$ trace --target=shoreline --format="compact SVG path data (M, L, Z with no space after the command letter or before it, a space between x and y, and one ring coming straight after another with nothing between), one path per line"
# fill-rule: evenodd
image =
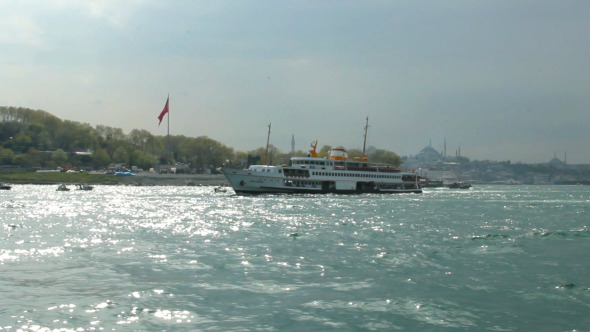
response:
M10 184L26 184L45 185L72 184L111 185L157 186L229 186L229 183L223 174L161 174L142 172L132 176L120 176L110 175L100 172L90 172L84 174L74 173L70 174L62 173L30 173L26 174L20 173L6 173L0 174L0 182Z
M143 173L139 173L134 176L126 176L122 177L122 184L125 184L141 186L229 186L229 183L223 174L165 174Z

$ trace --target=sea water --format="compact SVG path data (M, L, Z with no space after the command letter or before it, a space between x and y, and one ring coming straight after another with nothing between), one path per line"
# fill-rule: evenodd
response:
M93 191L56 192L56 186L15 185L11 191L0 191L0 331L440 331L589 331L590 323L590 186L475 186L469 190L430 189L421 194L387 195L282 195L236 196L233 192L215 193L212 187L166 187L96 186Z

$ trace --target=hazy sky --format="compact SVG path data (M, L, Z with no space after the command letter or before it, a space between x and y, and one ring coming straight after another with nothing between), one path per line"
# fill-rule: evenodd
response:
M477 1L473 0L387 1L292 1L100 0L1 0L0 14L0 105L44 110L62 119L121 128L128 134L132 129L145 129L157 135L166 135L166 118L159 127L157 118L170 94L170 134L195 137L207 136L242 152L266 145L267 125L272 122L271 143L286 153L291 150L291 134L295 135L296 149L307 150L310 142L317 139L319 144L361 149L365 117L369 117L368 145L412 156L430 143L440 152L446 137L448 155L454 155L458 147L470 160L510 160L514 162L545 162L566 152L568 163L590 163L590 0L565 0Z

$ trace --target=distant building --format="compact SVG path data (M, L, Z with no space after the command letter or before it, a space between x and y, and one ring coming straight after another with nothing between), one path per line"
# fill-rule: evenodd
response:
M430 145L422 149L419 153L404 160L404 168L417 168L427 166L432 166L443 159L442 154L437 151Z
M566 166L565 162L562 161L556 157L553 157L548 163L548 165L556 169L564 169Z

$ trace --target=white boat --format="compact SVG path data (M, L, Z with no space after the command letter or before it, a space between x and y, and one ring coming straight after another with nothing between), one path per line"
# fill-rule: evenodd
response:
M245 169L222 168L223 173L236 193L238 194L281 193L341 193L345 194L356 193L422 193L416 173L404 172L396 166L381 163L369 162L363 153L363 157L356 160L349 160L345 149L332 149L329 158L319 158L316 152L317 140L312 146L309 157L291 157L289 165L280 166L258 165L252 165Z

